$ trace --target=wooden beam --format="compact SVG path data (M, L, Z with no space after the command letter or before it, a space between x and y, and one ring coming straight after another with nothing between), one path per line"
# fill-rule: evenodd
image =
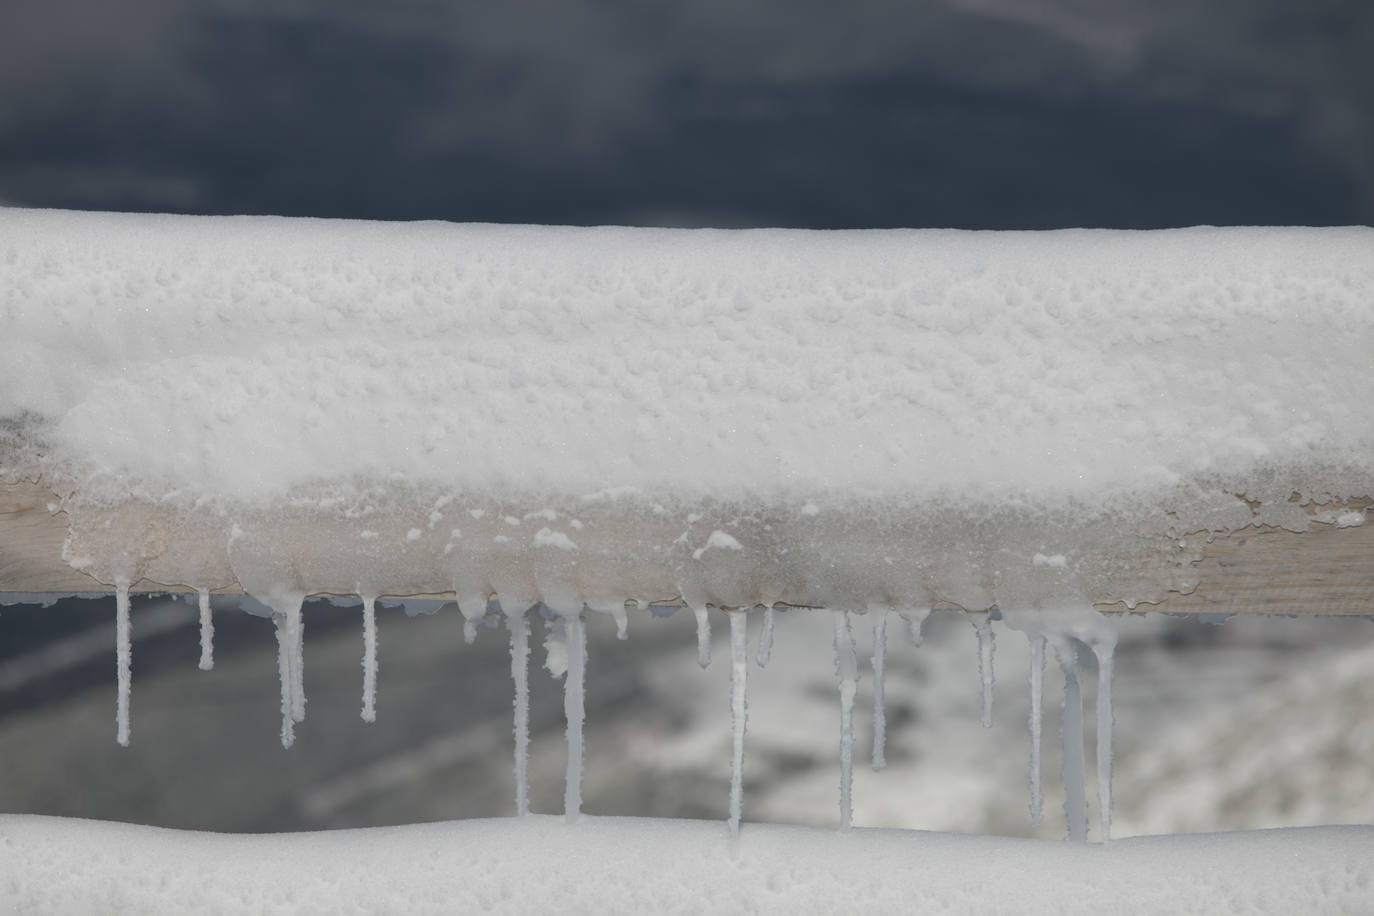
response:
M1195 568L1199 578L1196 588L1186 593L1172 592L1158 604L1139 605L1136 610L1207 614L1278 614L1374 616L1374 522L1342 526L1314 521L1303 534L1263 525L1213 534ZM63 560L63 546L67 536L67 520L54 493L36 481L0 484L0 593L113 593L111 586L71 567ZM186 586L142 580L133 584L133 592L187 592ZM405 597L453 598L443 583L435 582L432 588ZM1103 611L1125 611L1124 602L1101 601L1096 606ZM1345 504L1361 514L1374 502L1366 498ZM243 593L236 583L212 591L227 594ZM660 596L644 596L644 603L669 603Z

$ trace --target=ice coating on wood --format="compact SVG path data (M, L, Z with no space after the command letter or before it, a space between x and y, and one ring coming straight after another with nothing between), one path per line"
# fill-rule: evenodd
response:
M830 611L833 620L835 665L839 690L840 714L840 829L849 830L852 823L852 782L854 733L853 728L853 711L858 679L857 660L849 613L845 611Z
M731 708L732 730L731 785L730 789L728 823L732 836L738 837L742 813L744 749L748 715L747 698L748 653L747 648L747 613L741 610L729 614L731 649Z
M116 654L117 676L117 742L122 746L128 746L130 739L131 650L131 634L129 584L128 579L120 578L116 580Z
M208 590L201 587L198 591L198 605L201 655L198 664L199 670L213 670L214 660L213 650L214 632L213 613Z
M0 210L0 417L16 430L0 460L0 476L34 472L54 487L71 526L70 562L110 583L112 529L137 533L127 545L151 582L247 588L254 563L279 561L305 593L345 594L361 580L375 594L438 594L468 583L484 597L509 586L534 600L567 594L588 604L691 596L712 605L918 606L933 594L970 610L1006 605L999 580L969 571L998 569L1006 559L1067 563L1087 600L1147 601L1195 582L1201 532L1268 524L1305 529L1311 501L1374 492L1373 374L1360 371L1374 327L1374 229L1201 229L1146 233L1076 231L1051 233L716 231L589 229L72 213Z

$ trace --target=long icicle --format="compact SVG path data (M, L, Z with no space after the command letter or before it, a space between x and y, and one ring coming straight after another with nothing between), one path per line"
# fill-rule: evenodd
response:
M375 605L376 597L371 595L361 595L362 604L364 652L362 665L363 669L363 687L361 716L362 720L371 723L376 719L375 706L378 663L377 658L377 635Z
M978 614L973 621L977 636L979 659L979 670L981 685L981 711L980 720L983 728L991 728L993 721L993 692L995 679L994 662L995 639L991 626L991 622L987 614Z
M272 617L278 649L278 671L280 683L281 726L280 735L282 746L288 749L294 742L294 722L292 714L293 706L292 694L294 682L292 670L292 649L287 628L287 616L280 612L273 612Z
M528 786L529 729L529 686L528 682L529 636L528 619L524 611L507 613L507 624L510 632L511 672L514 685L513 720L514 746L514 773L517 816L529 815Z
M836 671L839 684L841 712L840 761L841 767L840 790L840 828L845 831L851 828L852 820L853 705L857 689L857 660L848 611L832 611L834 627L834 646Z
M118 687L117 702L117 741L119 745L127 747L130 741L131 648L131 625L130 620L129 579L120 577L116 579L116 654Z
M886 767L885 751L886 729L885 700L885 675L886 631L889 611L887 607L878 606L870 608L869 612L872 618L873 636L872 666L874 678L873 693L874 715L874 723L872 757L872 770L879 771Z
M213 614L208 590L201 587L198 591L198 601L201 654L198 667L204 671L212 670L214 665L213 647L214 633Z
M294 721L299 723L304 721L306 702L304 686L304 659L303 655L304 625L302 609L304 600L302 596L290 599L291 603L287 611L288 632L290 636L292 653L291 671L293 680L292 689L292 705L291 714Z
M697 627L697 641L698 663L704 669L710 665L711 659L711 628L706 605L693 606Z
M758 647L756 655L756 661L760 668L766 667L770 659L773 645L775 621L775 608L771 605L765 605L763 624L758 637Z
M1096 752L1098 800L1102 839L1104 843L1109 841L1113 808L1111 783L1113 763L1112 739L1113 731L1112 690L1115 640L1104 643L1095 643L1093 647L1098 663L1098 690L1096 703L1097 725L1097 741Z
M566 617L568 667L566 676L564 709L567 724L566 739L568 753L565 789L565 820L570 823L575 822L580 814L583 753L583 727L585 716L584 677L587 657L586 652L585 623L579 611Z
M1061 769L1065 792L1065 810L1069 840L1076 842L1086 842L1087 817L1085 787L1082 701L1075 641L1066 638L1056 642L1055 649L1064 677L1064 693L1061 720L1061 742L1062 746Z
M1030 649L1030 666L1029 670L1030 704L1029 719L1030 741L1030 756L1028 777L1030 786L1030 815L1032 828L1040 827L1043 819L1043 802L1041 753L1043 726L1043 692L1045 665L1046 638L1041 634L1027 633Z
M729 614L731 645L731 699L733 742L728 824L731 835L735 837L739 836L742 811L744 748L747 723L747 613L742 609Z

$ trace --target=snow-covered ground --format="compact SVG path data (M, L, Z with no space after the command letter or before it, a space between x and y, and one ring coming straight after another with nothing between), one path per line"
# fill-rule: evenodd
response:
M865 830L840 835L811 828L751 825L733 843L721 825L686 821L587 818L573 826L551 818L504 819L261 837L196 834L127 825L3 815L0 819L0 844L6 849L0 906L15 914L120 912L150 915L195 912L271 914L460 913L609 913L1022 914L1260 914L1299 913L1325 916L1366 913L1374 890L1374 826L1127 840L1104 847L1029 840Z

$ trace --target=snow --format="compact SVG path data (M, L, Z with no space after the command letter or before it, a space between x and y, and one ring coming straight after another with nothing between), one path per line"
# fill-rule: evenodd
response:
M1070 599L1144 601L1191 587L1203 539L1182 536L1264 522L1302 530L1328 504L1374 491L1374 433L1366 420L1374 389L1366 343L1374 332L1374 229L1195 229L1160 232L739 231L400 224L253 217L185 217L0 209L0 419L6 427L0 477L38 473L55 488L70 524L67 560L98 578L311 594L432 594L461 586L460 607L501 592L521 601L596 606L681 597L694 605L929 606L935 598L972 609Z
M1367 913L1374 879L1374 827L1335 827L1123 840L1104 846L858 828L843 836L812 828L745 824L737 844L726 843L721 825L705 822L583 817L575 826L550 817L449 822L402 827L259 836L197 833L92 821L0 815L0 841L8 851L0 868L0 909L15 913L135 912L151 916L192 912L283 914L388 912L521 914L554 910L563 913L1015 913L1031 916L1207 913L1254 914L1301 913L1319 916Z

